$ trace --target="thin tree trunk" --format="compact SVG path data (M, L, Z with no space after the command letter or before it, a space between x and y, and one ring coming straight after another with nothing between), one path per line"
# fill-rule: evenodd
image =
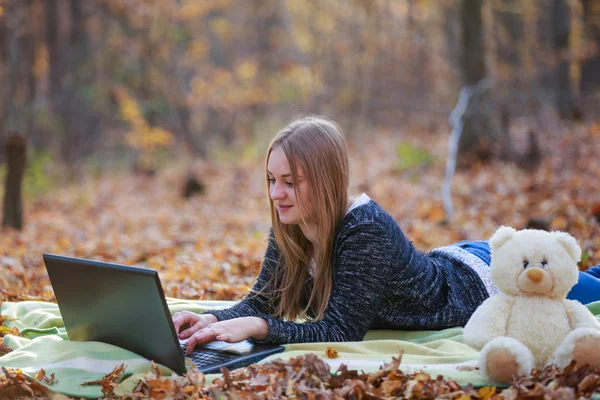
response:
M37 81L35 76L34 69L36 54L35 37L33 31L33 27L34 21L32 20L33 10L33 0L26 0L25 2L27 31L21 40L22 49L24 54L23 77L22 81L26 89L25 93L24 104L25 111L24 114L25 118L24 127L27 137L31 137L34 125L34 104L37 88Z
M209 135L223 138L224 144L228 146L232 145L235 138L234 126L232 113L228 111L209 105L207 109L208 118L205 126L205 130ZM231 58L226 45L222 43L222 39L214 32L208 28L209 55L212 65L217 68L228 68L231 64ZM215 10L205 16L206 25L210 26L212 21L225 15L222 10Z
M521 0L505 0L500 9L495 10L493 18L496 20L494 32L494 40L496 44L496 51L498 59L505 65L509 67L510 74L509 79L510 86L504 89L513 90L522 88L528 80L521 77L523 64L522 54L521 50L524 46L523 42L525 37L524 30L524 26L525 16L518 12L523 8L520 6Z
M191 114L190 109L186 102L185 98L183 96L179 96L180 98L179 103L175 106L175 110L179 118L180 128L182 130L184 138L193 153L202 159L207 158L207 151L205 141L201 138L196 139L191 128Z
M600 3L596 0L583 0L583 10L586 35L588 39L595 44L595 51L593 55L583 63L581 73L581 79L580 83L582 91L589 92L600 87Z
M462 22L462 33L463 51L462 55L463 81L465 85L471 86L476 84L486 77L485 50L483 38L482 4L480 0L462 0L461 16Z
M568 57L569 47L569 37L571 29L570 12L567 0L553 0L552 7L553 47L557 63L555 69L555 93L556 105L561 118L570 120L579 118L581 111L577 108L576 103L575 94L572 88L570 73L570 61Z
M458 146L458 152L462 155L472 155L479 159L487 159L492 156L493 146L499 139L498 129L494 126L489 105L490 90L486 89L482 91L475 90L469 98L467 107L462 117L463 124ZM478 0L461 0L462 46L461 63L463 72L462 76L463 86L473 87L481 83L486 79L487 73L485 62L485 55L484 34L482 14L482 2Z
M87 51L88 53L87 36L85 26L85 18L80 0L69 0L69 7L71 24L70 29L68 50L66 49L65 75L69 79L64 79L62 85L59 89L63 102L61 116L64 136L61 145L61 155L71 170L70 172L72 176L75 170L73 167L80 156L83 138L87 132L83 125L83 115L82 99L79 94L82 81L79 71L83 64L88 62Z
M2 125L4 132L10 132L19 130L20 122L19 118L20 110L20 106L22 102L22 96L19 96L19 84L25 84L21 79L21 65L23 58L22 44L19 38L25 16L21 7L22 3L16 0L9 1L9 15L11 15L9 28L8 49L9 66L8 70L7 98L3 100L4 118ZM19 101L19 97L21 97L21 101Z
M3 63L7 62L9 58L8 39L9 41L9 31L7 17L3 18L0 18L0 61Z
M2 227L10 227L21 230L23 226L22 183L26 160L26 140L25 136L17 134L13 134L6 140L5 153L8 169L5 182L5 194L3 206L3 216Z
M61 87L62 74L61 73L61 55L59 43L58 20L58 16L57 9L58 5L57 0L46 0L46 37L49 61L50 91L50 96L53 102L57 97Z

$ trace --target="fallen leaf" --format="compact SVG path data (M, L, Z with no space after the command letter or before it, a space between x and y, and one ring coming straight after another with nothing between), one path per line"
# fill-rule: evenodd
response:
M496 391L496 387L492 386L488 386L480 388L477 394L478 399L483 400L487 400L491 398L495 393Z
M112 372L106 375L100 380L93 381L87 382L82 383L81 386L89 386L98 385L102 386L102 392L104 396L111 396L118 385L117 381L118 381L124 372L126 368L125 364L121 364L121 365L114 368Z
M333 359L334 358L338 358L339 356L337 351L332 347L328 346L326 350L326 354L327 358Z

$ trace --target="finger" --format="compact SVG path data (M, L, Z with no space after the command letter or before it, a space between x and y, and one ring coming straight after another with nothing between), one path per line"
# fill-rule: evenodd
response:
M180 339L184 339L194 334L201 329L205 328L204 323L201 321L197 321L195 324L184 330L180 332L179 337Z
M174 316L172 321L176 332L179 332L180 329L183 324L183 322L179 316Z
M186 353L187 355L191 354L196 345L195 340L194 341L192 337L185 342L186 344Z
M184 312L178 312L173 315L172 320L177 333L183 324L184 325L187 321L188 323L191 316Z
M218 334L220 335L216 336L216 340L228 342L231 342L232 338L231 334L227 333L223 333L225 334Z
M187 341L186 339L186 353L188 354L192 353L193 350L196 346L201 344L199 341L198 337L196 335L192 335Z
M190 352L196 345L204 345L214 341L218 335L222 333L213 329L204 329L197 332L188 339L187 344Z

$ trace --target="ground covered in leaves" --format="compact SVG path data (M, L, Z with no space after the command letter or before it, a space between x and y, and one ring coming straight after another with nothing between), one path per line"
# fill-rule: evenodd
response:
M419 400L434 399L463 400L515 400L519 399L536 400L571 400L589 398L593 400L600 400L600 369L592 370L586 366L579 368L571 365L562 370L550 366L541 371L533 370L530 375L515 377L508 388L486 387L474 388L470 385L462 387L452 380L439 375L435 377L423 372L405 373L400 370L401 356L383 365L378 372L367 374L348 369L343 365L332 374L329 365L312 353L302 357L293 358L286 362L279 360L232 371L222 368L223 376L208 384L200 371L191 371L183 376L163 377L157 367L137 383L131 394L119 396L114 392L125 369L124 365L119 366L101 380L85 384L101 386L105 399L222 399L226 398L241 399L272 399L276 398L321 399L364 399L368 400L398 398ZM16 371L3 370L4 376L0 376L1 398L28 398L58 400L69 398L52 392L48 388ZM52 381L41 372L35 378L51 385Z
M47 252L148 267L158 270L167 296L194 299L240 299L253 282L266 246L266 235L270 225L263 167L261 158L194 164L195 173L206 185L205 195L184 199L181 194L185 174L181 165L162 169L154 176L125 174L86 180L76 185L53 189L43 196L25 204L25 227L23 231L3 231L0 237L0 294L3 301L35 299L55 301L40 255ZM600 127L597 123L563 127L540 136L543 155L542 164L534 171L525 171L509 163L476 164L455 174L452 187L455 215L451 222L445 217L441 191L446 160L447 134L413 131L408 135L401 132L382 132L350 141L354 193L365 192L390 212L417 248L424 251L464 239L487 239L501 224L516 227L539 226L568 231L577 238L584 252L581 269L600 263L600 150ZM498 392L456 387L441 377L405 376L394 365L388 366L379 374L367 375L343 370L331 377L319 359L306 357L287 364L275 363L225 374L223 380L206 387L199 374L166 383L151 375L129 398L162 397L156 390L171 393L173 398L219 397L223 393L244 399L250 391L263 398L303 393L305 398L376 398L402 396L410 392L414 398L488 398L493 395L508 398L574 398L600 391L600 372L544 371L518 381L508 391ZM40 385L26 380L17 371L3 371L0 380L1 389L16 396L44 396ZM399 158L408 149L423 156L408 160ZM8 333L6 326L0 326L1 335ZM0 345L0 354L10 350Z

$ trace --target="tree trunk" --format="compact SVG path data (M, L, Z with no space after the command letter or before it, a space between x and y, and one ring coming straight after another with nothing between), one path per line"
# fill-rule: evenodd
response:
M68 104L71 100L70 96L66 93L64 88L66 71L70 64L64 62L68 55L64 52L71 50L61 45L61 39L59 30L61 13L59 13L60 2L57 0L48 0L45 2L46 30L46 43L48 51L49 77L49 91L48 96L51 110L58 123L56 130L51 133L58 139L58 149L63 159L69 164L68 156L71 145L68 134L68 122L71 117L71 111Z
M59 36L58 27L59 25L57 9L58 5L57 0L46 0L46 38L48 51L50 84L50 97L53 102L58 97L58 93L60 90L62 82L61 65L61 55L59 43Z
M9 42L8 44L9 36L9 30L8 25L7 18L0 18L0 62L5 63L9 60Z
M493 16L496 29L493 29L496 52L498 63L508 68L509 73L508 80L508 87L502 88L505 90L523 90L528 80L527 76L523 79L522 75L524 70L524 52L522 51L526 37L525 32L525 25L526 19L524 15L519 12L522 7L521 0L507 0L502 2L502 7L494 10Z
M232 112L210 105L206 108L208 117L204 130L211 136L222 137L224 145L229 146L233 144L235 137L235 133ZM214 30L210 28L212 21L218 18L224 17L225 13L221 10L214 10L205 16L204 20L208 27L207 34L209 46L209 56L212 66L225 69L232 65L231 55L228 47Z
M24 115L25 119L24 123L24 127L27 137L31 137L35 121L34 114L34 105L37 89L37 82L34 71L34 67L36 59L36 50L35 37L33 31L33 26L35 22L32 17L33 13L33 0L24 1L26 13L26 17L27 33L21 38L21 44L23 51L23 73L24 75L22 79L25 90L24 106L25 110Z
M5 182L5 194L3 208L3 216L2 227L11 227L21 230L23 225L22 204L22 182L25 168L26 158L26 140L25 136L17 134L13 134L7 138L5 149L5 153L8 169Z
M474 156L479 159L487 159L492 156L493 146L499 139L499 133L493 123L489 101L490 94L488 90L474 92L469 98L467 108L462 116L463 126L457 151L462 155L458 159L465 160L465 156ZM483 82L486 77L484 34L482 15L482 0L461 0L462 49L461 60L463 86L474 87Z
M8 74L6 88L6 93L2 98L2 116L0 128L3 132L24 131L29 119L24 112L30 99L32 91L36 86L30 87L31 81L29 74L32 62L28 57L33 53L29 47L33 46L33 41L27 25L28 9L28 2L12 0L9 4L7 13L10 15L8 28L9 32L7 36L8 48Z
M192 153L202 159L207 159L208 153L206 143L206 139L204 135L194 135L191 126L191 112L184 95L177 92L176 97L177 101L175 107L175 111L179 121L180 128L183 134L184 139ZM174 91L180 92L182 90L176 87Z
M56 89L60 92L59 96L62 100L59 105L61 111L59 117L62 122L63 134L61 145L61 156L71 170L69 174L74 175L74 166L81 155L83 142L86 134L92 133L84 123L86 119L84 116L85 100L80 96L81 88L84 83L80 73L86 63L89 63L86 25L86 17L83 12L81 0L69 0L70 23L69 44L64 50L65 63L64 68L64 78L61 86Z
M596 0L583 0L583 9L586 37L595 44L595 51L593 55L583 63L581 73L581 79L580 83L582 92L589 92L600 88L600 3Z
M569 7L566 0L553 0L552 5L552 24L553 48L556 59L555 76L555 100L558 111L561 118L571 120L580 118L581 112L576 105L575 95L572 89L570 73L570 60L568 55L569 49L569 37L571 28L570 13Z

